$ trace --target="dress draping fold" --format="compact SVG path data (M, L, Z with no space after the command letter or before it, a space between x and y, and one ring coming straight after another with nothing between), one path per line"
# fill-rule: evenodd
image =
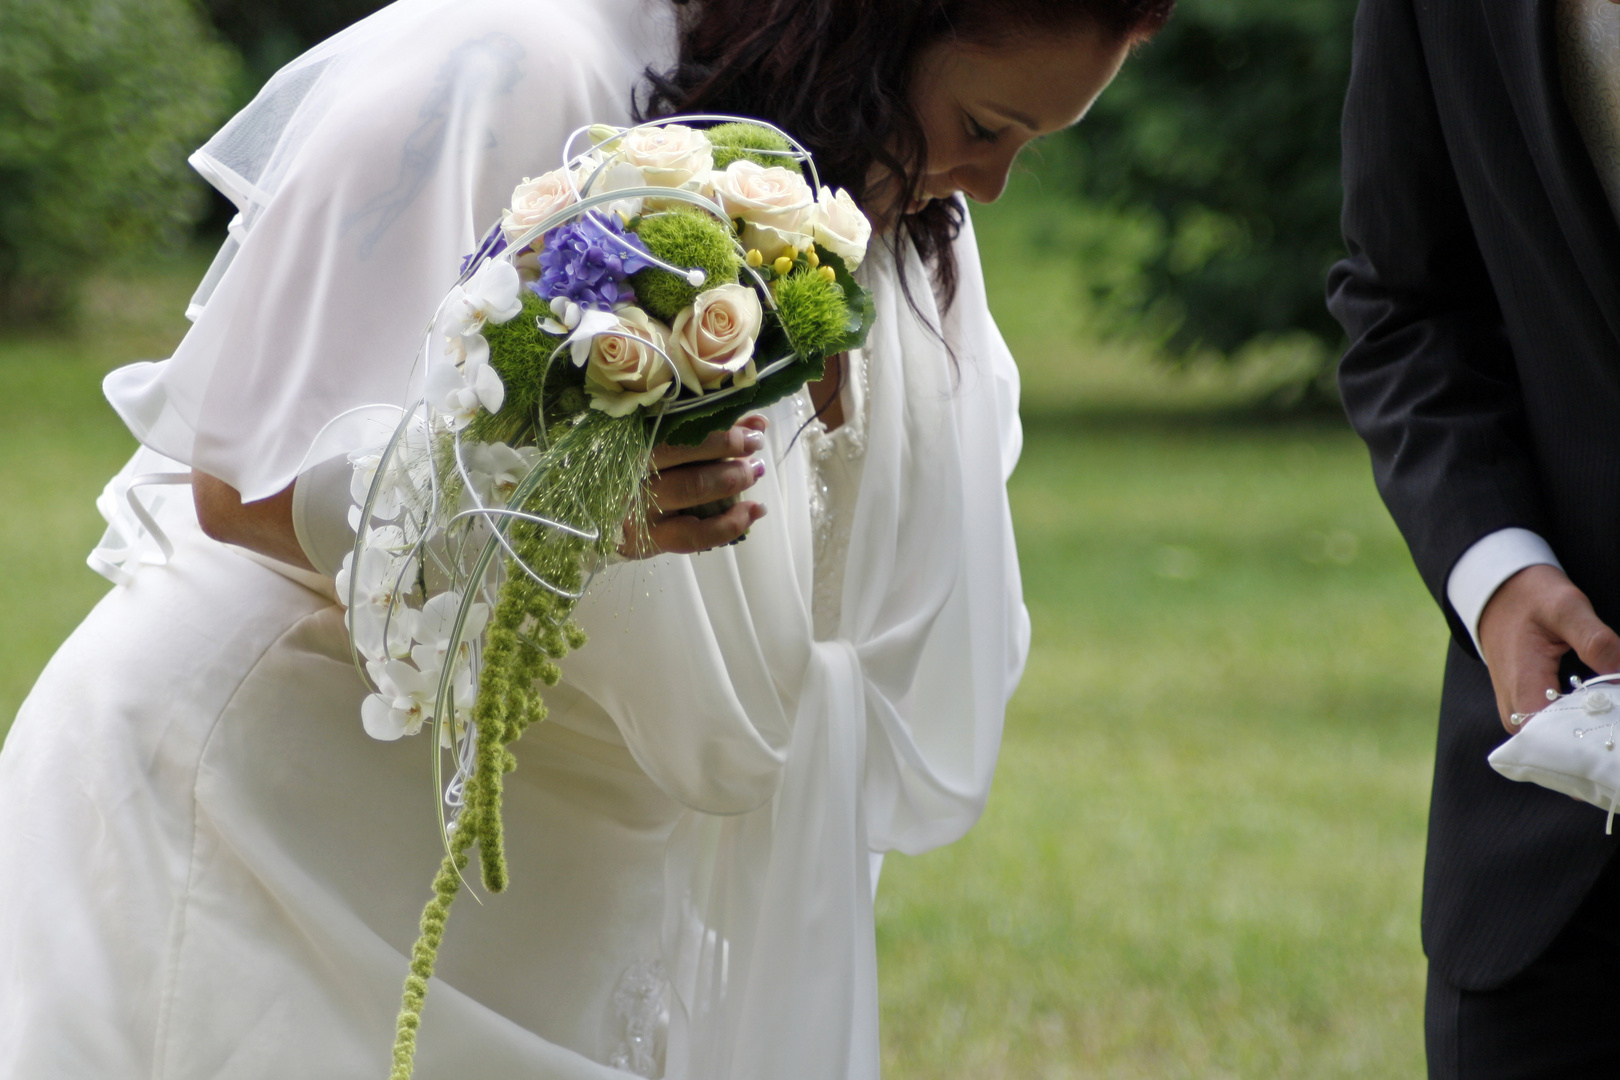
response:
M1028 636L1004 486L1017 452L1016 371L982 303L982 286L970 227L957 248L964 265L962 301L943 318L923 285L916 311L906 301L890 254L875 251L861 271L879 312L868 348L871 396L868 446L850 539L839 636L819 643L812 637L808 460L788 402L773 408L765 477L752 493L773 509L740 547L616 567L598 580L578 614L593 640L565 664L565 680L605 708L638 764L688 811L675 828L666 857L664 956L679 1003L670 1034L670 1080L865 1078L878 1076L877 989L869 851L920 852L958 838L982 812L995 762L1006 701L1021 672ZM924 284L927 269L907 245L908 278Z

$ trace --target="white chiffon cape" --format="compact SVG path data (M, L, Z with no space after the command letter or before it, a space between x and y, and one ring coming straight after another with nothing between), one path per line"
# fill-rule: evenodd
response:
M269 1077L382 1075L406 954L437 855L426 737L382 745L363 736L357 707L366 690L346 662L341 617L321 583L268 567L200 536L185 499L170 496L158 515L176 542L171 558L123 507L137 475L195 465L257 497L284 488L331 419L363 405L409 403L419 329L517 180L553 166L567 129L622 117L642 66L668 57L669 13L634 1L404 0L289 69L265 90L278 114L234 120L199 159L243 206L242 221L203 290L195 328L171 361L115 372L107 392L145 446L103 499L114 522L101 559L126 575L42 675L0 757L0 795L15 814L0 851L17 876L0 895L0 1077L119 1075ZM879 1073L872 853L918 853L959 838L981 814L1029 637L1004 485L1020 453L1017 372L989 315L971 229L956 244L962 276L956 305L941 316L914 251L902 249L917 310L903 296L893 255L875 245L862 272L879 313L867 350L870 414L836 636L815 640L810 462L794 399L775 405L756 497L770 509L742 545L621 565L599 574L578 613L592 641L566 660L549 722L524 735L505 804L513 881L507 894L458 899L426 1007L418 1074L602 1079L619 1069L680 1080L871 1080ZM280 125L257 166L224 152L243 124Z

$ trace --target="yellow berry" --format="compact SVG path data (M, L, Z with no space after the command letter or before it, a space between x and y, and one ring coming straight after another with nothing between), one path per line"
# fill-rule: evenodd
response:
M793 265L793 260L785 255L774 260L773 268L778 275L785 276L789 273Z
M813 246L806 249L804 253L806 262L810 267L814 268L820 265L819 257Z
M791 261L796 261L800 253L796 248L790 246L786 248L783 256Z
M831 266L821 266L818 271L819 275L827 282L832 283L836 281L836 274Z
M757 249L749 249L746 254L745 260L748 266L755 268L761 266L764 260L761 252Z

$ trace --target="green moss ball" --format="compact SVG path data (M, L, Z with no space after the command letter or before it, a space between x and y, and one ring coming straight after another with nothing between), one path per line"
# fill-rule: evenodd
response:
M502 412L512 411L529 418L537 415L541 397L541 388L547 362L561 340L540 330L537 322L551 315L549 305L528 288L519 291L523 307L519 315L502 324L486 323L482 332L490 346L490 361L507 389Z
M781 135L767 128L754 124L738 122L719 125L706 131L713 148L713 161L716 170L723 170L735 160L751 160L764 167L783 167L792 169L798 166L792 158L752 151L788 151L793 148Z
M824 357L833 352L844 339L850 313L843 291L838 285L813 272L798 272L777 281L775 294L779 309L779 317L791 343L800 355L810 357Z
M707 275L702 287L694 287L682 277L655 267L646 268L631 276L630 282L639 304L653 317L667 323L692 303L699 291L738 281L741 263L728 228L701 211L679 209L642 218L635 231L654 255L676 266L702 268Z

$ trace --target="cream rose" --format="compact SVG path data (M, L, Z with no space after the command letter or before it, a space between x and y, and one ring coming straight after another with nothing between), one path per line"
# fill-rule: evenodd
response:
M683 187L713 171L712 147L706 135L701 131L680 125L671 124L660 127L641 128L626 134L617 148L625 161L639 168L648 186L667 187Z
M760 331L763 315L757 294L750 288L737 284L725 284L699 294L693 305L677 315L671 328L670 351L684 385L696 393L717 389L728 374L734 376L734 385L747 386L757 381L753 358L755 341Z
M674 377L674 371L658 350L668 351L668 329L637 308L627 307L616 313L618 325L611 331L599 333L593 338L586 366L585 383L592 407L615 417L626 416L638 406L652 404L665 395Z
M871 235L871 225L847 191L841 188L834 191L824 187L819 191L817 203L812 216L812 234L816 243L841 258L849 271L854 271L864 257Z
M809 187L799 172L780 167L765 168L750 160L742 159L731 163L726 170L710 174L715 197L730 218L742 218L745 224L740 240L745 249L758 249L766 262L772 262L790 247L800 251L812 241L809 231L815 202Z
M558 211L574 203L575 199L566 170L558 169L533 179L527 178L514 189L509 208L503 211L502 228L509 242Z

